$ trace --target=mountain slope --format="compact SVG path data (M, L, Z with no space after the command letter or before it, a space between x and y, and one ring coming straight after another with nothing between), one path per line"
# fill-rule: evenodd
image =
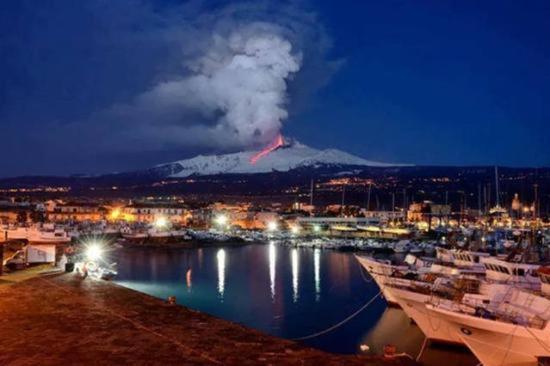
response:
M201 155L193 158L158 165L155 169L164 171L169 177L186 177L192 175L207 175L235 173L262 173L274 171L287 171L301 167L314 167L330 165L365 166L385 167L399 164L388 164L366 160L342 151L333 149L318 150L295 142L289 145L285 145L270 153L253 164L249 161L256 154L255 150L229 154L205 156Z

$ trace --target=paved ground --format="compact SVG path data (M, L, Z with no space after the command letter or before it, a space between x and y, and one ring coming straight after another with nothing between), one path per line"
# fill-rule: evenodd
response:
M0 286L12 285L13 284L31 279L40 275L57 272L60 270L51 264L45 264L31 267L27 269L13 272L4 272L2 276L0 276Z
M0 365L153 365L204 365L208 364L237 365L395 365L412 364L406 360L389 360L375 359L364 356L339 356L304 347L300 344L266 335L249 328L179 306L173 306L146 295L126 289L105 281L83 280L72 273L40 276L0 287Z

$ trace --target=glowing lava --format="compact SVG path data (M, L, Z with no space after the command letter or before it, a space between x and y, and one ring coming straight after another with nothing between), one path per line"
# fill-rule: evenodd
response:
M257 161L270 153L280 147L283 146L284 142L283 138L281 134L279 134L273 142L272 142L262 150L250 158L250 163L255 165Z

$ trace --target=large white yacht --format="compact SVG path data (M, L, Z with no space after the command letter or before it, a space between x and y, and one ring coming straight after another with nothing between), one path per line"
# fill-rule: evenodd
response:
M426 308L426 304L444 300L454 299L465 294L474 299L480 297L487 301L495 296L490 285L510 286L514 285L530 289L540 289L540 280L536 275L537 265L505 261L482 252L473 252L458 250L438 250L438 260L428 266L422 267L418 270L411 266L397 266L370 258L358 257L359 261L371 275L382 290L387 299L400 306L405 312L418 326L429 340L438 342L463 344L463 340L448 322L446 318L433 316Z
M426 309L431 319L440 320L446 326L448 332L458 336L485 366L520 366L547 364L550 360L550 295L547 288L543 286L542 291L535 291L504 283L485 283L485 295L471 296L466 295L460 299L446 300L438 299L426 305ZM543 283L550 283L550 271L540 273Z

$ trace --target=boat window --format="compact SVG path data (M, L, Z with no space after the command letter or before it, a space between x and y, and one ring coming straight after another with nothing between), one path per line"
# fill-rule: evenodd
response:
M510 274L507 268L502 266L500 266L500 268L501 272L506 274Z
M518 268L517 271L517 275L520 276L525 276L525 269L521 268Z

